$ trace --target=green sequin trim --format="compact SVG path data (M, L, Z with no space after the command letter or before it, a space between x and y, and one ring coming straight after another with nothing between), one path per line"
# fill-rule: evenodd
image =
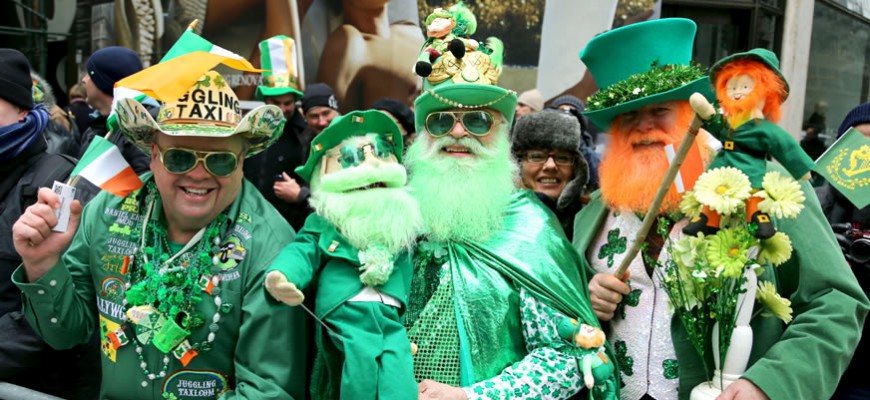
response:
M632 75L627 78L599 91L589 98L587 104L587 111L594 111L604 109L628 102L675 89L686 85L705 76L705 69L694 61L691 65L669 65L659 66L654 62L649 71Z
M663 370L664 368L663 374L666 379L675 379L679 377L678 368L678 361L674 359L667 359L663 361Z
M633 358L627 355L627 346L625 341L619 340L615 344L615 348L616 358L621 371L628 376L633 376Z

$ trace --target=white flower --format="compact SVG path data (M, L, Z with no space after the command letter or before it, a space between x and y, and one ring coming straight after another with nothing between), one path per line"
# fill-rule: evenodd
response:
M805 197L798 182L789 176L785 176L776 171L771 171L765 175L762 184L764 190L757 193L756 195L765 199L759 203L759 210L767 214L776 216L778 218L794 218L802 211Z
M722 215L729 215L737 211L751 195L751 185L748 177L735 167L720 167L705 172L698 178L694 190L696 200Z
M632 94L636 95L640 93L641 91L641 89L639 88L635 88L632 92Z

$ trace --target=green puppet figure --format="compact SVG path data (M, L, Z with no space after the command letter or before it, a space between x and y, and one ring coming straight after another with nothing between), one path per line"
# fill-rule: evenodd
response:
M406 189L407 174L401 163L402 139L398 126L390 117L380 111L370 110L351 113L337 118L312 142L310 157L296 172L311 183L310 203L315 213L309 216L294 242L285 247L268 269L265 284L266 290L276 299L292 306L300 305L304 298L302 290L316 281L315 314L324 324L317 334L318 353L312 386L313 398L372 399L408 399L417 397L417 385L414 378L411 345L402 322L410 288L412 263L408 252L420 230L422 221L417 203Z
M414 70L420 77L428 77L432 72L434 62L449 51L457 60L464 57L466 50L473 51L478 49L479 43L468 36L475 33L477 25L476 18L472 12L461 2L460 2L446 10L442 8L436 8L426 19L426 39L420 51Z
M710 70L710 80L715 87L717 99L724 113L718 113L702 94L696 93L690 97L691 106L703 121L703 127L723 143L723 148L717 155L708 169L728 166L737 168L747 175L754 190L760 189L766 170L766 157L771 156L783 165L794 179L808 179L813 162L790 134L776 124L781 116L780 107L789 94L788 83L779 71L779 63L774 53L760 48L729 56L716 63ZM768 215L757 209L762 197L753 195L746 202L746 218L757 226L755 234L759 239L769 239L776 231ZM703 212L692 220L682 231L692 236L698 233L713 234L719 229L720 215L705 206Z

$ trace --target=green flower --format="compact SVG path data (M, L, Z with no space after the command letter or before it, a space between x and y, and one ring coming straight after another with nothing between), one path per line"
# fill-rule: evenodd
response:
M774 215L778 218L794 218L802 211L805 197L798 182L789 176L785 176L775 171L766 174L762 183L764 190L757 193L756 195L765 199L759 203L759 210L770 215Z
M703 206L698 200L695 195L694 191L687 191L683 196L679 206L682 213L686 216L690 218L697 217L701 213Z
M768 316L772 315L780 319L787 324L792 320L792 315L793 311L789 304L791 304L790 300L783 298L776 292L776 289L772 283L767 281L759 282L756 294L756 299L769 311L762 315Z
M737 168L729 167L721 167L715 169L709 170L702 174L697 180L694 191L694 195L697 200L722 215L729 215L737 211L751 195L751 185L748 177Z
M736 278L742 275L743 268L749 260L748 255L748 243L740 232L730 229L722 229L713 236L709 237L709 241L706 251L706 255L709 263L718 274L725 277Z
M696 263L703 260L706 253L707 242L704 237L703 232L697 236L685 236L673 242L673 258L679 267L687 269L693 269Z
M758 261L762 263L768 262L774 266L778 266L787 261L791 256L793 250L790 239L787 235L781 232L777 232L773 237L761 241L760 250L758 257Z

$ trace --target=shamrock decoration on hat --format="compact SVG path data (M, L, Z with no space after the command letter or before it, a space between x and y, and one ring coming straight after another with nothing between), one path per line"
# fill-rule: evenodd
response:
M265 96L281 96L287 94L292 94L298 97L303 95L298 82L298 74L297 53L295 43L292 38L283 35L280 35L261 41L259 45L261 54L261 67L266 70L262 73L262 85L258 85L255 95L257 99L262 101Z

